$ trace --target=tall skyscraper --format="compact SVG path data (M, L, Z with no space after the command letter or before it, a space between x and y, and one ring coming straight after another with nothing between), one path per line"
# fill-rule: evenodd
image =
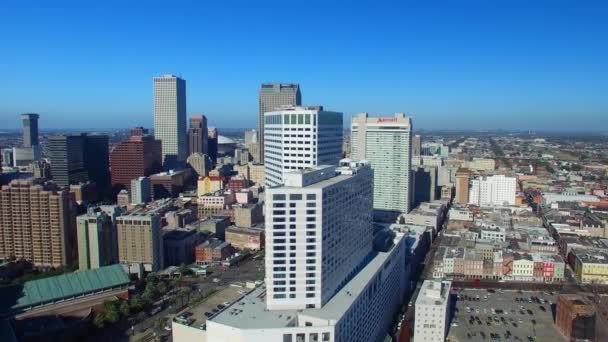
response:
M162 142L163 167L168 168L173 168L185 161L187 156L186 127L186 81L173 75L164 75L154 78L154 134L156 138Z
M51 164L51 172L53 181L62 187L66 187L72 184L77 184L89 181L96 182L97 192L102 194L105 199L109 193L110 187L110 182L108 150L108 136L100 135L74 134L76 135L61 135L49 137L48 142L49 157Z
M79 270L94 269L104 266L110 265L118 262L118 253L116 228L110 216L103 211L90 209L87 213L77 217L77 230L79 265Z
M39 145L38 124L39 115L32 113L22 114L23 128L23 147L31 147Z
M266 200L266 251L267 306L269 310L320 308L359 270L373 251L372 204L373 182L373 173L368 164L354 164L342 167L325 166L299 171L285 172L285 185L268 189Z
M58 190L54 184L40 184L34 179L28 180L13 180L8 186L3 186L0 192L0 258L7 258L11 257L22 258L40 267L57 267L67 265L76 259L75 237L75 225L74 204L68 192L63 190Z
M189 147L188 156L195 153L207 154L208 142L208 137L207 118L203 115L195 115L190 118L190 126L188 130L188 143Z
M209 128L208 129L208 156L212 162L212 166L215 166L217 162L218 148L218 132L217 128L213 127Z
M48 138L48 151L51 164L51 174L54 182L62 187L66 187L72 184L82 183L88 181L88 176L84 160L84 138L80 135L60 135L56 136L52 136Z
M394 117L368 117L368 113L361 113L352 119L351 132L351 158L355 160L369 160L374 171L374 206L376 219L392 221L401 213L409 213L410 205L412 195L411 166L412 153L411 144L412 120L401 113L396 113Z
M322 106L286 106L274 111L264 113L265 125L266 146L265 150L265 174L267 186L275 186L283 183L283 174L291 170L298 170L321 165L337 165L341 157L343 134L342 113L325 111Z
M258 126L260 150L261 163L264 163L264 149L265 139L264 134L265 130L264 113L276 110L279 107L288 105L295 106L301 106L301 94L299 84L283 83L265 83L261 85L259 93L259 122Z
M114 194L124 188L130 189L131 181L140 177L152 175L162 170L162 149L160 141L151 136L131 136L128 140L118 143L110 153L111 179Z
M101 199L110 199L111 189L109 162L109 139L107 135L84 135L84 164L90 181L95 183L97 191Z

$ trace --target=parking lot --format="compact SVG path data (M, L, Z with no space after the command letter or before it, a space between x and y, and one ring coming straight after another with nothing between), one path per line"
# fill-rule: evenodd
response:
M528 291L487 290L465 289L455 289L455 306L447 340L454 341L567 341L560 334L554 324L554 316L556 295L546 292Z
M191 321L191 325L201 329L206 322L207 318L215 314L224 308L224 307L233 302L242 296L241 291L247 290L239 287L228 286L212 295L203 302L195 306L181 312L178 316L186 313L187 318Z

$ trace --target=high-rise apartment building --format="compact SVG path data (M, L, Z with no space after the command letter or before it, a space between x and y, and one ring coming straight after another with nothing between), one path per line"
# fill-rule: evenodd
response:
M351 132L351 158L355 160L368 160L374 172L374 208L377 219L393 221L399 214L409 212L411 205L412 190L411 167L412 153L411 146L412 120L401 113L397 113L392 117L368 117L368 113L361 113L352 119Z
M517 182L515 177L509 177L502 175L492 175L494 176L480 177L470 181L469 198L469 204L472 204L480 206L509 205L515 205L516 189L516 184Z
M208 145L208 137L207 118L203 115L195 115L190 118L190 126L188 130L188 144L189 146L188 155L195 153L207 154Z
M140 177L149 176L162 170L162 149L160 141L151 136L131 136L128 140L121 142L114 147L110 154L111 179L114 192L118 192L121 188L130 188L132 180Z
M101 210L91 210L86 213L77 217L77 236L78 250L79 270L94 269L104 266L110 265L118 262L117 247L117 239L116 228L110 216Z
M116 220L118 239L118 248L119 262L123 264L129 265L130 270L143 268L146 272L155 272L163 269L163 241L161 227L161 217L158 213L152 212L148 212L144 209L118 217Z
M152 184L149 177L140 177L131 181L131 204L143 204L152 201Z
M259 121L258 130L259 134L258 141L260 145L260 151L261 163L264 163L265 129L265 122L264 113L273 111L280 107L289 105L294 106L301 106L301 94L299 84L283 83L265 83L261 85L259 93Z
M315 166L324 165L337 165L341 157L341 152L343 136L342 113L325 111L322 106L287 106L274 111L264 113L265 145L264 151L266 186L275 186L283 183L283 176L285 172L304 169Z
M53 184L40 184L34 179L27 180L14 180L8 186L3 186L0 192L0 258L7 258L11 257L22 258L40 267L57 267L67 265L75 260L75 224L74 205L67 191L60 190Z
M165 75L154 78L154 137L162 142L163 167L167 168L172 168L185 161L187 156L186 127L186 81L173 75Z
M268 309L292 309L321 308L362 265L365 259L372 251L372 210L373 174L369 165L358 164L352 167L348 166L341 167L327 166L286 172L283 186L268 189L266 203L266 280L268 284L267 305Z
M38 124L39 115L32 113L22 114L23 130L23 147L31 147L39 145Z
M450 291L451 287L451 282L447 281L442 282L431 280L425 280L423 283L415 303L415 315L414 342L444 342L449 326Z

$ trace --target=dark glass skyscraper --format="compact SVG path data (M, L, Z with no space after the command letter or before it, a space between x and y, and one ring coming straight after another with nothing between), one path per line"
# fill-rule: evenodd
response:
M208 143L208 139L207 118L203 115L195 115L190 118L190 126L188 130L188 144L189 146L188 155L195 153L207 154Z
M52 178L59 186L63 187L88 181L95 182L97 187L97 191L105 197L110 194L110 183L108 149L108 137L105 135L95 135L78 134L74 135L62 135L49 137L48 146Z
M22 115L23 127L23 147L30 147L35 146L39 144L38 131L38 123L39 115L32 113L26 113Z

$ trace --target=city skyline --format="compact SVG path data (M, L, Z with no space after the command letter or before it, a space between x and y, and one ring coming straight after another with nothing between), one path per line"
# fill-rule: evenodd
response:
M608 5L597 2L519 4L499 2L492 5L472 1L459 4L353 4L347 8L334 4L277 4L271 11L243 3L239 8L217 4L180 6L176 8L99 5L33 7L26 5L2 5L10 15L0 25L7 30L26 18L31 24L6 38L0 52L6 59L0 69L10 81L0 87L7 100L0 109L4 129L19 128L19 121L11 116L34 111L46 119L43 128L114 128L152 125L153 99L149 84L151 77L172 72L188 80L188 115L205 112L212 127L253 128L257 126L257 89L264 82L287 82L300 84L306 91L305 105L324 104L328 110L344 112L346 119L362 111L388 115L394 112L404 112L415 120L420 129L502 129L608 130L608 104L604 96L608 87L606 47L598 43L608 30L608 26L602 21L608 11ZM266 30L260 22L274 22L288 14L294 22L312 17L321 22L336 18L336 23L305 28L285 26L274 35L262 35ZM290 51L294 44L314 47L289 53L290 58L269 58L269 50ZM158 54L149 53L159 37L168 39L166 51ZM161 16L174 25L153 27L146 19ZM80 32L67 34L71 24L80 25ZM42 54L46 57L36 62L30 57ZM114 21L113 27L105 28L107 20ZM114 81L117 74L122 75L120 84Z

